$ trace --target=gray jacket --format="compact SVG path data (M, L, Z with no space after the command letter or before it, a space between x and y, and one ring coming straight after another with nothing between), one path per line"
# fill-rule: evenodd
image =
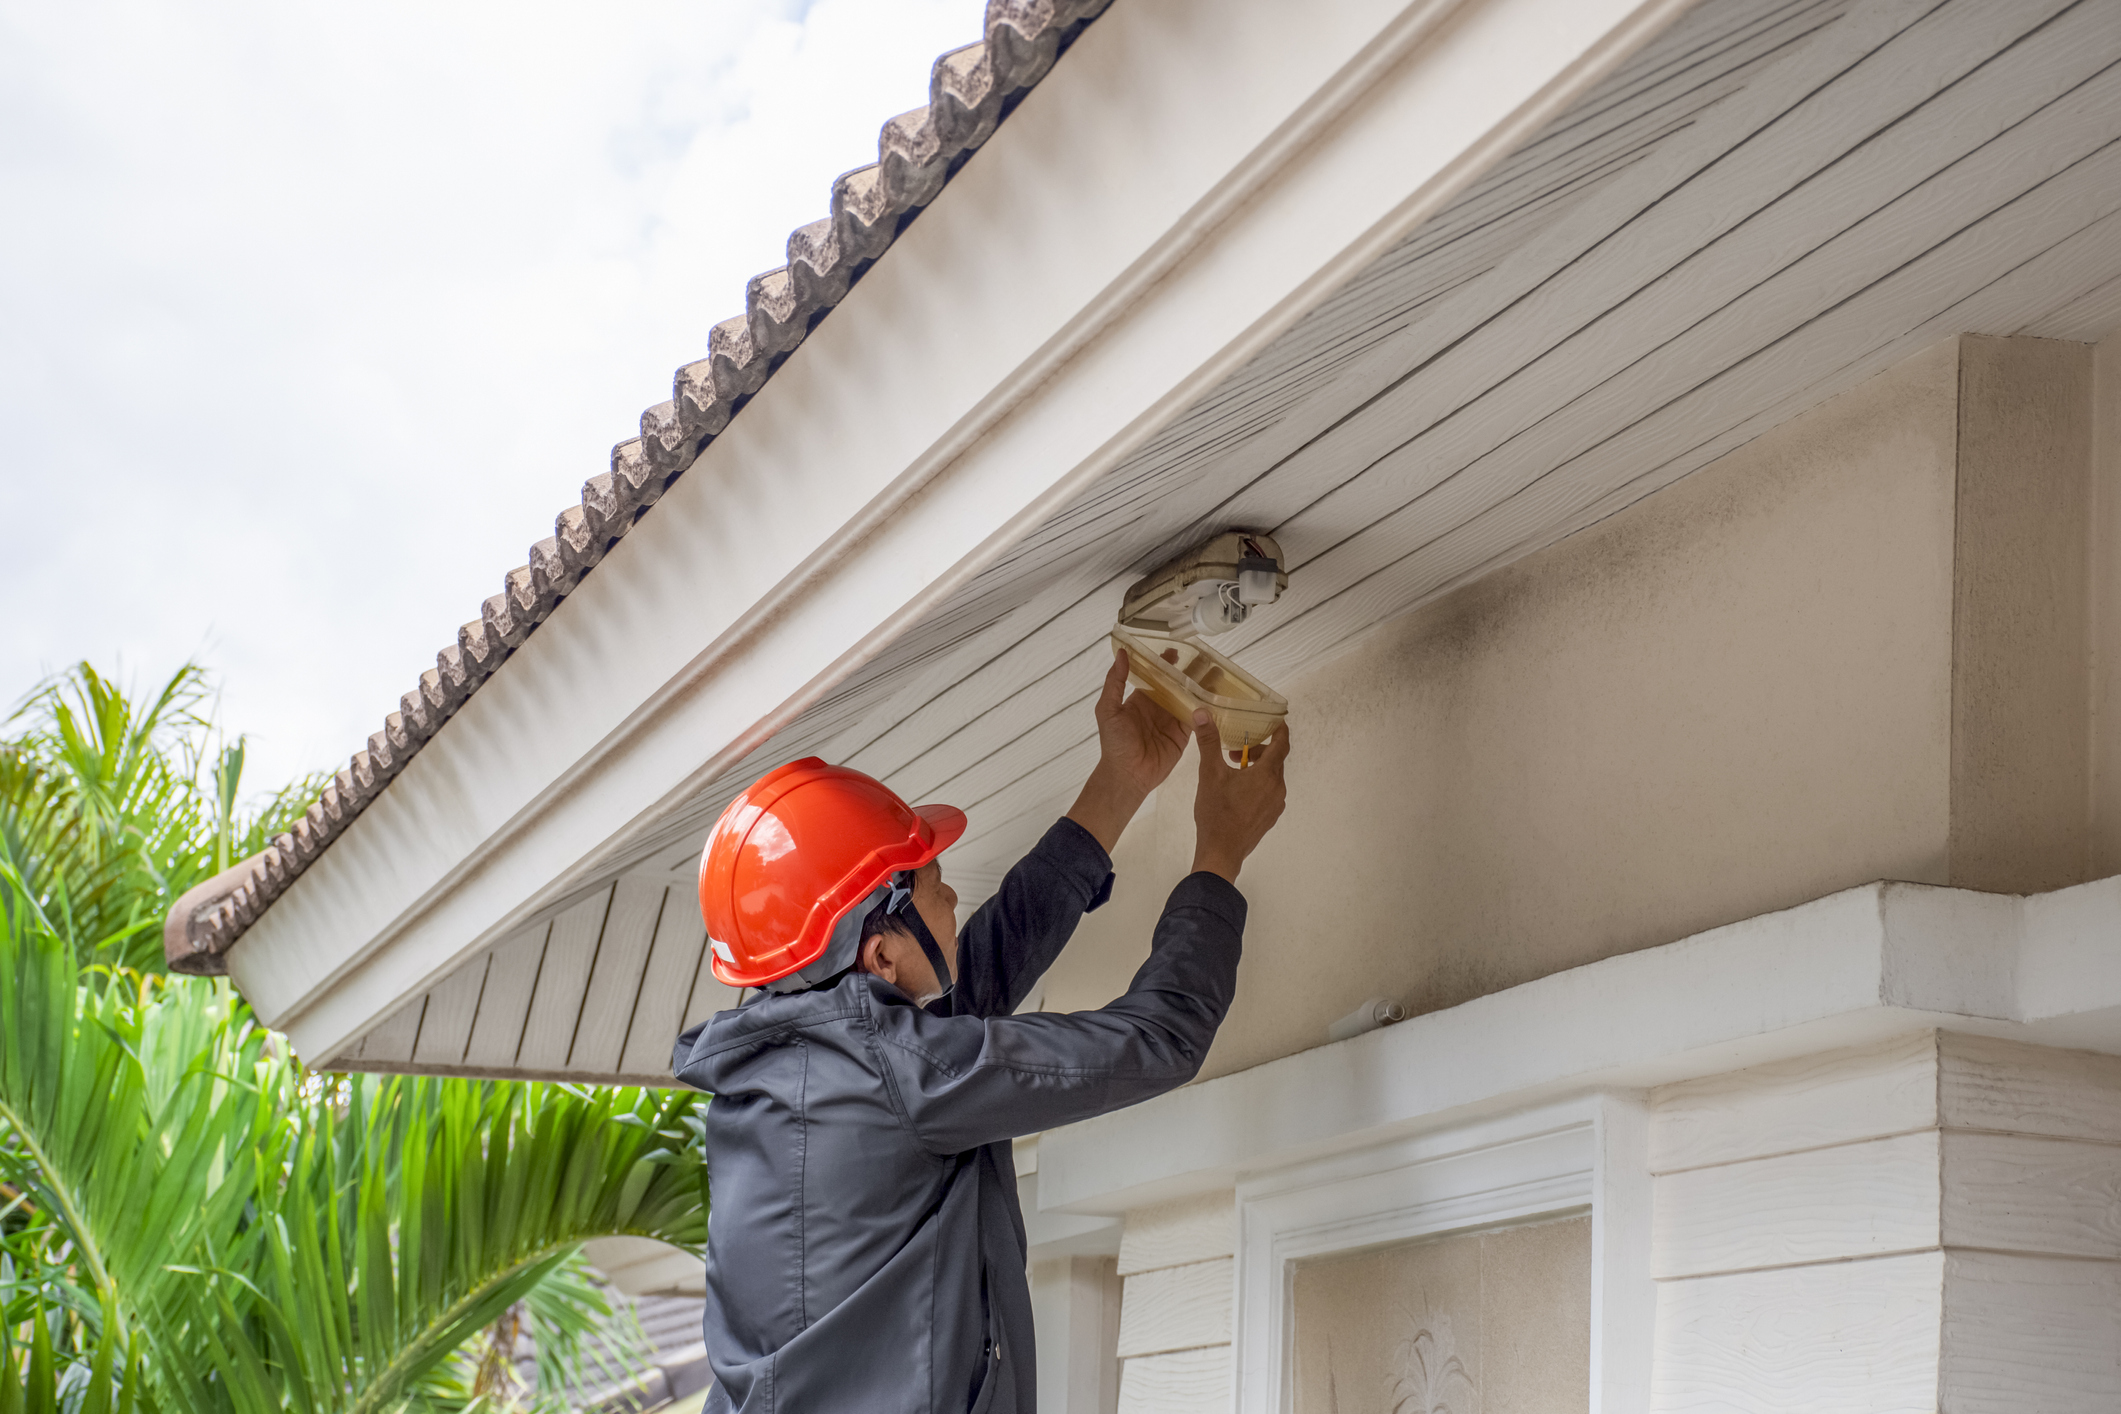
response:
M1195 1076L1233 995L1246 903L1227 880L1197 873L1175 887L1155 932L1151 954L1124 995L1097 1012L1011 1016L1087 912L1110 894L1108 857L1084 829L1060 820L958 935L958 986L924 1011L881 980L853 971L804 993L762 996L683 1035L672 1064L679 1079L715 1094L705 1121L711 1204L704 1338L717 1383L706 1410L750 1414L1032 1414L1036 1406L1026 1244L1008 1140L1118 1109L1175 1088Z

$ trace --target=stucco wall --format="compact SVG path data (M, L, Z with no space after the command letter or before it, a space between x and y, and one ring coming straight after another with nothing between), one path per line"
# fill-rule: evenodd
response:
M2115 334L2096 347L2092 361L2091 422L2093 473L2090 562L2091 630L2093 641L2093 665L2089 725L2093 754L2091 876L2105 877L2121 872L2121 334Z
M1374 993L1425 1011L1879 877L1946 882L1950 836L1957 345L1937 347L1788 423L1630 510L1369 635L1349 652L1280 687L1294 704L1290 810L1240 880L1252 908L1238 1002L1205 1071L1222 1074L1324 1042L1328 1024ZM1191 859L1190 790L1178 778L1145 811L1119 846L1120 887L1111 905L1089 918L1046 985L1049 1010L1101 1005L1137 966L1164 892Z
M1952 819L1948 878L1956 886L2021 893L2061 887L2090 878L2088 802L2091 596L2088 534L2093 500L2091 399L2093 362L2090 346L2063 341L1970 336L1960 341L1955 542Z

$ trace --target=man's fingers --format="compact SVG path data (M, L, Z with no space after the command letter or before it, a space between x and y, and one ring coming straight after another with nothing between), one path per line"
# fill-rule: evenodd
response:
M1197 709L1194 714L1192 732L1198 744L1204 773L1214 768L1221 758L1220 734L1211 715L1204 709Z
M1105 677L1096 711L1100 718L1108 717L1120 709L1129 671L1128 655L1125 650L1115 648L1114 660Z
M1269 737L1260 750L1258 760L1263 764L1271 763L1278 767L1287 760L1290 750L1290 734L1287 722L1283 721Z

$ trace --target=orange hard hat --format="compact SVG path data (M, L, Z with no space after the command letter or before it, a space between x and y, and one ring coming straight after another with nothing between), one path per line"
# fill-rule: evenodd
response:
M734 988L763 986L809 967L825 953L837 923L899 871L915 869L933 860L963 834L967 817L955 807L934 804L912 807L874 777L812 757L794 761L767 773L731 802L712 829L703 852L699 881L700 906L711 946L713 974Z

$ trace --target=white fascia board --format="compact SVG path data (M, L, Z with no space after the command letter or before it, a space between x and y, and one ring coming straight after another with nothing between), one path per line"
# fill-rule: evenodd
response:
M1039 1196L1051 1209L1108 1214L1234 1183L1249 1171L1272 1168L1598 1089L1637 1089L1936 1027L2121 1053L2121 877L2024 899L1921 885L1875 883L1661 946L1572 969L1468 1003L1178 1091L1119 1113L1044 1134L1039 1139Z
M854 672L1020 538L1606 74L1692 0L1361 0L1302 6L1279 0L1172 0L1111 8L642 522L229 953L230 974L261 1015L311 1057L327 1057L485 945L566 899L718 774Z

